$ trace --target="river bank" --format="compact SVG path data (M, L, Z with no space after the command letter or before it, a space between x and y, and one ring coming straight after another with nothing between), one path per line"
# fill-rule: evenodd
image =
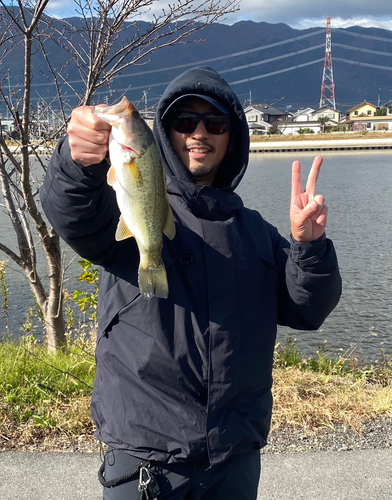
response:
M373 365L361 365L355 356L348 358L332 356L322 349L310 358L304 358L294 342L290 342L283 346L277 346L275 354L273 395L274 407L269 444L262 453L280 453L317 450L368 449L392 447L392 357L385 357ZM95 370L94 355L94 340L85 336L69 342L67 349L49 355L44 347L28 336L17 343L2 342L0 346L0 451L98 451L98 444L93 436L94 428L90 415L90 400Z
M310 134L298 135L289 135L285 136L281 135L265 136L251 136L250 152L255 153L270 152L268 153L287 152L328 151L339 151L372 150L392 150L392 133L388 132L383 133L377 132L361 133L363 134L347 132L345 133Z

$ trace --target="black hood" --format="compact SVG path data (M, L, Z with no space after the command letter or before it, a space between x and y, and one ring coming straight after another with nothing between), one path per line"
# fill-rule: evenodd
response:
M204 187L197 186L189 172L181 162L170 143L162 118L165 111L174 100L184 94L198 94L212 97L231 110L232 126L234 133L234 147L232 152L228 152L219 169L213 186L227 192L233 192L238 185L244 174L248 164L249 148L249 135L248 126L242 106L237 97L229 85L219 74L209 67L200 67L186 71L173 80L166 89L158 105L154 123L154 133L160 149L167 178L170 185L170 180L177 180L187 192L191 191L195 192Z

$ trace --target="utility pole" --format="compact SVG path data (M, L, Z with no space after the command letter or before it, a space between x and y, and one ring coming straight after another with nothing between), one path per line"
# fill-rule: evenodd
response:
M327 19L326 38L326 48L324 65L322 82L321 89L321 96L320 101L319 108L323 108L329 103L335 111L336 107L335 98L335 87L333 77L332 57L331 52L332 47L331 34L331 23L329 15Z
M147 112L148 105L147 92L145 89L143 92L143 96L142 98L144 101L145 112Z

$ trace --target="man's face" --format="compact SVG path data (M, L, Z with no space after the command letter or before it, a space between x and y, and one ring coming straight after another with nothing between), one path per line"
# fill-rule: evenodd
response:
M180 133L170 127L169 134L171 143L177 154L184 165L194 177L196 183L205 185L212 186L217 171L228 149L230 138L230 129L222 134L213 134L208 132L202 120L201 119L192 133ZM200 98L193 97L188 99L184 98L180 103L176 114L183 112L209 113L220 114L220 112L211 104Z

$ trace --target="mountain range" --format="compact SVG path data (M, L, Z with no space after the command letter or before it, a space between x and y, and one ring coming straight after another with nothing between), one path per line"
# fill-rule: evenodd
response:
M293 111L306 107L318 108L320 100L325 51L325 27L317 27L305 30L296 30L285 24L270 24L263 22L242 21L233 25L217 24L205 28L190 39L193 43L187 43L161 49L152 54L144 64L131 66L112 82L112 91L103 88L95 98L97 102L115 102L125 90L128 98L141 107L156 104L167 83L187 68L203 65L214 67L230 84L244 104L273 104L279 108ZM377 105L382 105L392 99L392 31L354 26L346 29L332 30L332 53L336 108L342 112L365 100ZM23 45L14 43L13 51L0 62L0 79L3 83L3 90L14 89L23 82ZM37 102L52 93L53 89L44 58L38 50L34 57L32 97ZM64 64L67 56L58 45L49 41L51 59L59 65ZM75 82L73 87L82 89L77 67L71 64L67 68L66 80ZM66 20L76 26L80 21L77 17ZM70 105L78 103L69 92ZM139 22L138 27L142 30L146 28L147 23ZM0 102L0 111L4 111L4 104ZM197 42L201 37L205 41Z

